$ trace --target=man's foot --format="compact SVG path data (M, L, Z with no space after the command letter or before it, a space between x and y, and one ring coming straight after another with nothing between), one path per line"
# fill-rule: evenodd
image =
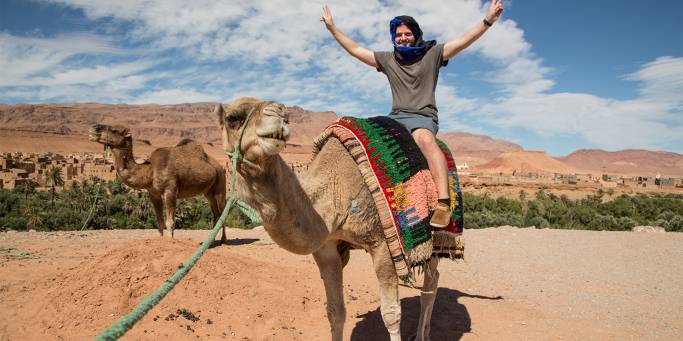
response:
M430 225L434 228L441 229L446 227L450 222L451 213L450 206L443 203L439 202L436 207L430 220Z

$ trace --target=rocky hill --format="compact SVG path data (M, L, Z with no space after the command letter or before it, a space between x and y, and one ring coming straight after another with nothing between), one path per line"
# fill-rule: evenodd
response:
M438 138L444 141L449 147L459 163L467 162L471 165L479 165L495 159L499 155L506 152L520 151L524 150L520 145L504 140L494 139L488 136L468 133L464 132L447 132L438 134Z
M587 149L583 149L574 152L565 157L557 158L567 164L575 167L589 169L605 173L616 173L636 175L654 175L659 173L663 176L683 176L683 155L671 152L652 151L642 150L627 150L612 152L608 152L603 150Z
M36 132L47 132L68 135L85 135L93 124L123 125L128 127L136 138L150 141L155 146L173 145L183 138L188 138L207 143L220 143L220 136L216 121L212 114L214 103L201 103L170 105L114 105L87 103L80 104L0 105L0 125L3 129ZM292 144L311 143L314 130L320 131L323 127L336 119L336 114L329 112L319 113L305 111L298 107L287 108L292 122Z
M472 171L479 171L489 173L503 173L507 174L518 173L535 173L544 174L561 173L565 174L578 173L586 173L586 171L568 165L548 155L542 151L512 151L503 153L498 156L494 159L484 164L473 167Z

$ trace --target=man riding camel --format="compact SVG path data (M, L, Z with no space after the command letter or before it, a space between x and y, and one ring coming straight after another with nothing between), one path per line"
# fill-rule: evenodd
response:
M336 40L349 54L386 75L390 84L392 95L392 109L389 116L406 127L413 137L426 159L438 192L438 204L429 224L436 228L442 228L448 225L451 216L446 159L437 144L435 136L438 130L438 112L435 100L435 91L440 67L447 65L449 59L469 46L485 33L499 18L503 10L502 0L493 0L485 18L459 38L449 41L444 44L437 44L435 40L424 41L418 24L411 16L397 16L390 21L390 31L394 50L390 52L375 52L362 47L342 32L334 25L330 9L327 5L323 5L323 15L321 20Z

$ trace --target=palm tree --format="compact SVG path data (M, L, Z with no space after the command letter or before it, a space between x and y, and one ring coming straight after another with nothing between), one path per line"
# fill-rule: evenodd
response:
M27 203L27 204L23 209L22 207L22 212L27 219L27 227L26 225L27 230L31 229L35 229L42 225L43 221L40 210L35 206L31 203Z
M38 185L35 181L28 179L20 184L16 187L15 188L16 191L25 195L25 200L28 201L29 194L34 194Z
M55 208L54 207L55 186L64 186L64 181L62 175L62 168L54 166L48 169L48 176L47 180L50 185L51 189L51 208Z

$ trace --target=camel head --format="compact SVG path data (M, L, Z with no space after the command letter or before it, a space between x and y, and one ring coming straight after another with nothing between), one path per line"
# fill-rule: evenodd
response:
M277 103L264 101L254 98L240 98L225 109L218 103L213 113L217 116L220 127L223 143L223 149L227 152L233 152L238 139L240 129L244 125L248 115L251 114L242 138L240 149L246 160L258 165L283 150L289 137L288 115L284 110L284 105Z
M112 148L128 148L132 147L132 138L128 128L121 126L112 126L101 124L96 124L91 127L89 131L89 140L95 142L99 143Z

